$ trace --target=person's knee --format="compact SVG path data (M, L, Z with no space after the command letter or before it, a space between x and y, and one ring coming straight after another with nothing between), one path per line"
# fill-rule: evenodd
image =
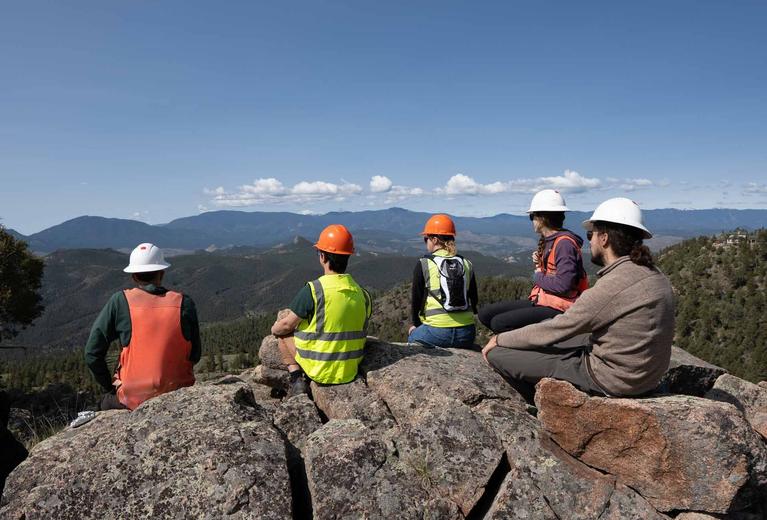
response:
M477 318L483 325L489 328L494 314L488 307L483 307L478 310Z

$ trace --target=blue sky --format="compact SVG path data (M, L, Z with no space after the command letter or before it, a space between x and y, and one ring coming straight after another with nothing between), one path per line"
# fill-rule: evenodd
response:
M573 209L589 210L605 198L626 194L647 208L767 208L767 2L588 2L377 2L355 1L260 2L132 1L30 2L3 2L0 24L0 223L28 234L83 214L136 219L155 224L207 210L226 209L320 212L400 207L475 216L524 211L537 188L559 187Z

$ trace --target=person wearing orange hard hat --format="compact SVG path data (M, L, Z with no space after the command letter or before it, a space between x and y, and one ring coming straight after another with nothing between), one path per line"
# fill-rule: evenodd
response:
M305 377L322 384L343 384L354 380L363 355L368 323L372 310L371 296L346 272L349 259L354 252L353 236L344 225L332 224L323 229L315 246L324 275L308 283L300 290L286 310L280 311L271 331L278 339L283 362L288 368L290 379L289 397L307 392L307 382Z
M426 346L453 347L467 347L473 345L476 334L474 319L478 302L478 291L472 263L458 254L455 243L456 232L454 222L447 214L436 214L429 218L422 233L425 245L428 253L420 258L414 269L411 291L411 325L408 332L408 342Z

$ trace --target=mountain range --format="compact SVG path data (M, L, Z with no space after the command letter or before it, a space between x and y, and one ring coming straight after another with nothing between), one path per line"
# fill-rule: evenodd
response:
M285 242L298 235L313 239L329 223L342 223L351 230L360 249L385 253L412 254L422 250L419 234L430 214L397 208L383 210L352 212L333 212L322 215L307 215L285 212L214 211L177 219L166 224L152 225L133 220L87 216L81 216L25 237L14 231L14 235L27 241L34 252L48 253L61 249L92 248L109 248L127 251L142 242L152 242L178 254L204 249L213 250L242 246L266 248ZM752 230L767 226L767 210L706 209L697 210L657 209L644 211L645 224L656 235L649 245L656 250L693 236L708 235L737 228ZM526 216L500 214L490 217L455 217L460 245L487 254L504 257L532 249L537 241ZM569 212L565 225L577 232L581 231L580 223L589 217L591 213Z
M205 323L219 322L276 310L287 306L303 284L321 275L321 269L311 242L298 236L289 241L265 250L241 247L212 252L201 251L191 254L174 256L164 281L166 287L188 294L195 300L200 320ZM21 332L12 343L34 347L83 347L92 323L111 294L132 285L129 276L122 271L128 259L126 253L108 249L62 249L46 256L42 293L45 312L31 326ZM416 263L416 257L361 251L351 259L348 270L360 284L374 292L387 290L396 285L410 280ZM470 251L462 251L473 262L477 273L482 276L529 276L530 263L510 263L498 258Z

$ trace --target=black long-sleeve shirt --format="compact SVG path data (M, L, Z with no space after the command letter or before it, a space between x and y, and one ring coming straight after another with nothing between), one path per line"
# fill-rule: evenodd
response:
M411 321L414 326L420 326L422 323L420 319L420 314L424 308L427 294L420 259L415 268L413 274L411 292ZM468 300L473 313L476 314L478 305L478 290L473 268L472 270L467 295Z

